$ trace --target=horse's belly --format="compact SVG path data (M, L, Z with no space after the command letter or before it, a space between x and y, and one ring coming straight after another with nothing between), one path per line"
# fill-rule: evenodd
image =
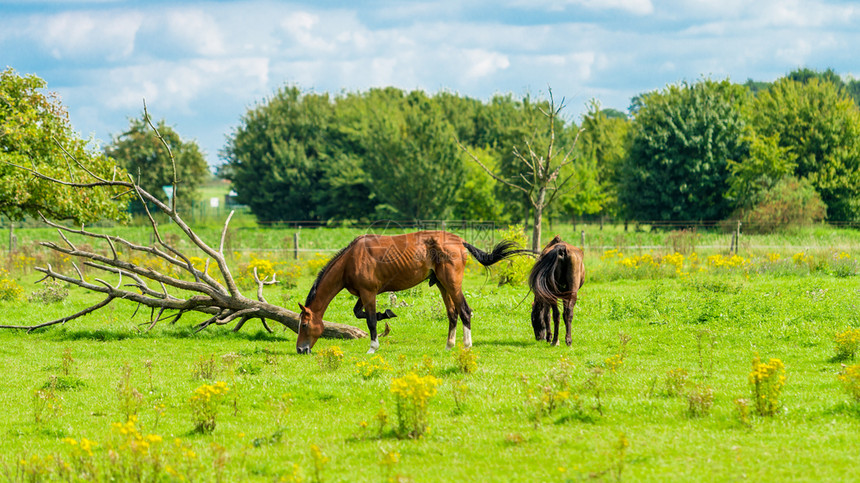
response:
M421 267L421 269L409 270L407 271L402 269L392 273L382 273L380 278L382 282L378 292L394 292L409 289L419 284L428 278L430 269Z

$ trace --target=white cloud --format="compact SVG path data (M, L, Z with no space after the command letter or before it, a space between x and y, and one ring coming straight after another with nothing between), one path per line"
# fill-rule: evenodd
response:
M654 7L650 0L543 0L510 0L509 5L530 9L537 8L554 12L564 11L567 6L574 5L580 6L592 10L620 10L635 15L648 15L654 12Z
M166 25L171 36L190 50L198 55L205 56L213 56L225 53L221 32L215 20L209 15L199 10L176 9L170 10L166 13L167 20Z
M134 52L135 36L143 21L142 15L133 11L116 14L106 14L90 12L68 12L47 16L37 16L31 19L29 36L39 41L45 50L56 59L71 60L82 57L102 57L110 61L114 61L129 57Z
M511 66L508 56L498 52L490 52L480 49L470 49L463 52L464 59L466 63L466 67L465 76L467 80L472 81L488 77L496 73L497 71L506 69Z

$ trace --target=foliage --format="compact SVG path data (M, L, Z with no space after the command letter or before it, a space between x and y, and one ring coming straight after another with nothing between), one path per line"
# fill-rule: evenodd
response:
M391 372L391 367L380 354L376 354L368 360L363 359L356 362L356 371L363 379L372 379L386 372Z
M680 396L686 392L686 387L689 376L689 372L682 368L678 368L667 371L665 376L666 394L671 397Z
M111 144L105 147L106 155L127 171L143 189L166 203L170 198L162 187L171 185L175 194L177 208L181 211L187 210L197 198L197 189L211 176L205 159L195 141L184 141L176 131L163 120L159 121L156 126L158 134L152 130L145 113L141 118L131 118L127 131L113 137ZM139 200L134 200L133 205L139 211L143 210ZM161 139L167 144L174 159L171 159Z
M631 128L631 148L623 166L619 190L620 200L626 207L628 215L635 219L671 221L711 220L724 218L732 207L725 195L729 186L728 161L746 158L749 149L743 137L748 128L743 117L743 107L747 101L747 94L743 88L728 81L716 81L705 79L693 84L683 83L644 95Z
M36 217L41 213L48 218L73 220L76 224L91 223L103 218L124 221L129 218L124 211L127 197L114 200L119 191L102 188L76 188L58 185L35 177L28 171L11 166L7 163L35 170L45 175L69 182L95 182L81 166L102 177L109 178L115 175L119 178L126 176L121 169L115 172L115 166L108 158L93 151L73 130L66 111L56 94L42 92L47 82L34 75L20 76L10 67L0 73L0 164L0 213L14 220L27 216ZM76 159L80 166L69 157Z
M688 415L691 417L702 417L708 415L713 405L714 399L713 388L706 385L697 385L687 394L688 406Z
M796 160L796 167L793 173L797 178L808 179L818 192L827 207L827 218L832 221L854 220L860 217L860 124L860 111L852 100L833 83L813 78L804 83L783 77L755 98L752 111L752 124L760 135L777 139L781 149L788 150Z
M432 375L418 376L413 371L401 377L392 379L390 390L395 399L398 422L396 432L399 438L418 438L424 435L428 429L428 405L431 398L436 395L440 381Z
M450 212L456 192L462 187L465 170L463 156L455 141L455 134L451 124L447 122L437 104L420 91L414 91L404 96L392 95L391 90L371 90L365 100L368 111L358 133L362 144L364 169L373 180L372 188L379 201L389 206L400 219L426 220L445 219Z
M140 409L143 403L143 395L133 386L131 378L132 371L130 366L127 363L122 369L122 373L116 387L116 393L121 414L124 416L126 421L130 421L137 416Z
M755 403L756 412L761 416L774 416L779 412L780 406L779 397L786 381L785 370L784 365L781 360L772 358L766 363L762 363L760 358L757 355L752 362L752 370L749 376L749 382L753 389L753 399Z

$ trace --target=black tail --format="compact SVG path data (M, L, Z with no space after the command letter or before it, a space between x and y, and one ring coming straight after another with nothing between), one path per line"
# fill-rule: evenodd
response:
M534 251L523 249L518 249L516 242L509 240L503 240L493 248L492 252L488 253L484 252L476 247L466 242L462 243L475 259L484 266L489 266L503 260L519 254L526 253L534 255Z
M574 290L573 283L573 273L570 256L564 244L558 244L539 258L533 267L529 275L529 285L535 296L536 300L546 303L553 303L557 298L561 298Z

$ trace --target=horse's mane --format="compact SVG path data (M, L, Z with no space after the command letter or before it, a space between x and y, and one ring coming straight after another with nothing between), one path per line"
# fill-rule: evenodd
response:
M572 280L556 280L555 274L560 264L571 264L571 258L565 243L558 243L538 258L529 275L529 285L537 300L548 303L552 302L573 290ZM561 271L566 279L570 278L571 267L562 267Z
M327 273L335 262L341 258L344 253L352 247L361 237L355 237L347 246L336 253L318 273L316 278L309 292L304 305L309 306L315 298L319 285L322 279Z

